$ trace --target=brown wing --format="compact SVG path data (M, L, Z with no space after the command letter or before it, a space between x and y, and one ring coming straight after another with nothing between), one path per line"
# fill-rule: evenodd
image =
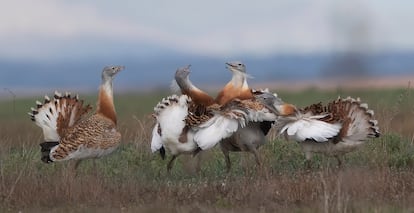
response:
M55 98L60 100L59 101L54 103L58 105L57 107L61 109L61 111L59 114L57 121L57 131L60 137L64 137L65 133L66 134L67 129L77 124L80 120L84 118L84 117L92 108L89 104L85 106L83 106L84 101L77 98L77 96L71 98L69 94L64 95L66 96L60 97L56 95L55 94Z
M81 121L76 125L66 130L66 134L62 137L59 145L53 153L51 153L52 157L58 160L66 159L70 155L77 151L82 152L85 148L103 151L119 145L121 138L120 133L116 131L115 123L106 117L96 114L86 119Z

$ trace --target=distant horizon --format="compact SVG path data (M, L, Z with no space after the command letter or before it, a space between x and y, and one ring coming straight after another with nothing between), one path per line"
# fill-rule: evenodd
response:
M260 82L254 81L254 79L250 79L248 83L251 89L263 89L267 88L276 93L280 91L286 92L287 91L297 92L312 89L328 91L339 89L357 90L384 89L402 89L407 88L414 89L414 73L410 75L396 76L373 76L362 78L336 79L310 80L303 79L299 80L278 81L268 82L264 81ZM53 95L54 91L56 90L60 92L70 92L73 94L77 94L96 95L99 89L99 85L96 85L96 89L88 88L69 88L71 87L62 88L1 88L0 95L0 101L4 101L8 99L12 100L14 95L16 99L36 97L42 98L45 95ZM145 94L155 92L172 92L169 84L163 87L143 88L118 85L115 79L114 86L114 94L130 94L128 93ZM225 84L216 84L216 85L200 83L196 86L214 96Z

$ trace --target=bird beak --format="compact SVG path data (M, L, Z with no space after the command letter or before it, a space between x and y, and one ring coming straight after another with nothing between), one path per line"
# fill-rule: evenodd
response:
M191 73L190 69L191 65L192 64L188 64L185 69L186 69L188 73Z
M236 66L230 63L226 62L226 65L229 67L234 67Z
M118 72L119 72L125 69L125 66L118 66L118 70L117 68Z
M227 67L226 65L226 67L229 71L233 72L233 68L235 68L235 65L234 65L230 63L226 62Z
M113 71L113 76L120 72L121 71L125 69L125 66L116 66L114 72Z

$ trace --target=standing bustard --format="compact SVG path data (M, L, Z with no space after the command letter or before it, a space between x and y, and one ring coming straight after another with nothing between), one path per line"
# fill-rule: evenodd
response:
M380 137L380 134L377 120L374 119L374 111L369 109L367 103L363 103L358 99L354 99L349 97L345 99L340 98L330 102L324 106L322 103L314 104L299 110L294 114L290 116L281 116L276 122L275 128L288 139L294 140L299 142L305 154L307 167L311 168L311 160L313 153L322 153L329 156L334 156L338 162L338 166L342 166L341 156L347 153L355 150L366 142L370 138Z
M116 74L125 68L122 66L106 66L102 72L102 82L100 86L96 112L90 116L86 115L92 108L90 105L84 106L83 101L78 99L78 96L72 97L67 92L66 96L56 92L53 100L46 96L43 104L36 100L37 108L32 108L30 115L32 121L43 130L44 142L40 144L42 155L41 160L46 163L58 161L63 161L72 159L79 160L87 158L96 158L104 156L113 152L119 146L121 139L121 135L117 130L117 119L113 99L113 86L112 82ZM76 161L75 168L76 168L80 161Z

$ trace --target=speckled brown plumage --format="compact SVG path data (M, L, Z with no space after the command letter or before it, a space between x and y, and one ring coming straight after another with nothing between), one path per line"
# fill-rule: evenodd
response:
M65 96L61 97L59 102L55 102L55 104L59 103L60 106L55 106L64 109L64 113L63 111L59 117L58 115L57 124L57 131L58 133L61 137L66 134L67 129L84 117L92 108L89 104L85 106L83 106L83 100L78 100L76 97L72 98ZM62 116L64 115L70 115L72 116ZM72 115L72 110L74 112Z
M215 109L219 109L219 106L215 104L216 105L211 105L207 107L203 105L199 105L193 102L191 102L188 107L188 111L189 113L185 120L187 125L191 127L199 125L205 122L214 116L213 110Z
M320 102L300 109L301 113L309 113L313 115L321 115L325 114L326 116L318 120L320 120L329 123L335 123L340 122L342 123L342 127L339 133L333 140L334 143L337 143L342 140L342 138L346 136L350 125L353 122L349 116L350 112L351 112L352 108L358 108L366 110L365 115L367 121L374 119L372 114L367 112L368 110L368 108L365 109L361 106L360 100L356 99L349 98L345 99L337 98L339 99L334 100L325 105Z
M66 131L64 135L61 135L61 140L59 145L55 151L52 155L56 160L60 160L65 158L72 153L82 147L87 148L100 149L105 150L119 145L121 138L121 134L117 131L114 122L110 119L98 114L95 114L90 117L86 119L81 121L76 125L70 128Z
M241 111L254 110L260 111L260 110L264 110L265 106L253 98L251 99L243 100L235 99L222 106L215 104L211 105L207 107L202 105L195 104L194 102L190 102L188 108L189 113L186 119L187 126L197 126L205 122L210 119L214 116L214 112L219 113L223 115L230 114L237 117L243 117L245 114L233 110L238 109Z

